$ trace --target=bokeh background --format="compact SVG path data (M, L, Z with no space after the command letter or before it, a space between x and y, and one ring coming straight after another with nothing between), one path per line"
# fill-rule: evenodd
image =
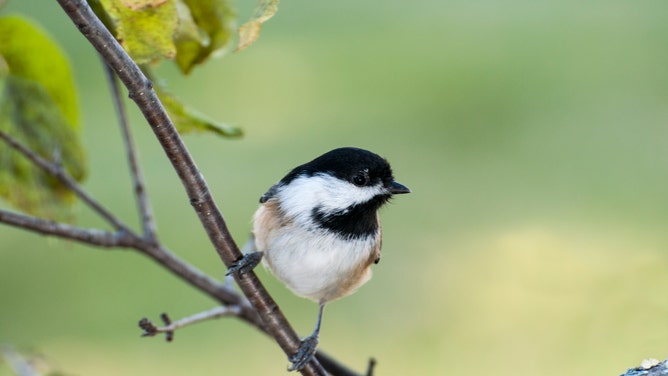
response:
M397 179L414 190L383 209L384 253L373 280L354 295L328 306L321 336L321 347L360 372L371 355L378 360L377 375L618 375L648 357L663 359L668 355L668 174L668 2L607 0L535 2L527 1L310 1L282 1L278 15L266 24L258 42L248 50L210 62L185 79L168 63L158 69L175 93L212 118L243 127L246 137L232 141L205 134L185 137L239 243L245 242L259 195L292 167L336 146L353 145L370 149L390 159ZM177 332L175 342L139 337L138 319L168 311L174 319L213 307L215 303L139 254L96 249L0 226L0 342L39 356L51 368L71 375L281 375L288 363L278 348L262 334L232 318L210 321ZM137 223L125 158L99 60L54 1L10 1L2 13L20 11L41 22L65 48L76 72L91 173L84 186L128 222ZM145 123L132 107L133 124L162 239L174 251L214 277L225 272L192 211L180 185ZM317 305L294 296L264 271L260 276L300 333L311 332ZM77 224L103 226L91 213L80 207ZM248 18L255 4L239 0L240 18ZM11 374L0 362L0 376Z

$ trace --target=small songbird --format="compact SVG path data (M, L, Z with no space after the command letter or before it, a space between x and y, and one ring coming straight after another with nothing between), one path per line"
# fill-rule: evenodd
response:
M309 162L295 168L267 191L260 199L261 205L254 215L253 232L256 252L248 253L228 270L227 274L246 272L253 269L262 259L266 267L296 295L316 301L320 305L315 328L311 335L303 339L297 352L288 358L292 363L290 370L301 370L316 352L321 321L326 303L351 294L371 278L371 265L379 262L381 246L381 227L377 212L394 194L410 193L409 188L395 181L389 163L381 157L369 151L351 147L345 147L330 151Z

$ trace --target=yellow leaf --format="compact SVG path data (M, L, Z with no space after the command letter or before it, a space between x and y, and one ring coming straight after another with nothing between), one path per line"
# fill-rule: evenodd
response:
M255 42L259 36L263 23L267 21L275 15L278 9L278 4L279 0L260 0L260 2L256 8L253 15L249 21L240 26L238 32L239 40L236 52L240 51L246 48Z
M100 3L113 24L116 37L127 52L139 64L154 62L162 58L174 59L176 53L176 48L172 38L178 26L178 20L176 4L176 0L101 0Z

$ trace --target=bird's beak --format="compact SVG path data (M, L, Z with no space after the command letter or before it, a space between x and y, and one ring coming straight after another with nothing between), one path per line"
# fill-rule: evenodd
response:
M395 181L394 180L391 184L390 189L390 193L393 194L402 194L411 193L411 190L407 187Z

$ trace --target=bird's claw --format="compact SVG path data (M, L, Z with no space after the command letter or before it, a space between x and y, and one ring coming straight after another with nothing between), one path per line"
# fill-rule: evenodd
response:
M250 252L252 253L247 253L240 259L235 262L226 272L226 277L234 273L243 274L252 271L260 262L263 256L263 252Z
M312 335L303 339L296 353L289 357L288 359L292 364L288 369L288 371L298 371L305 367L308 362L312 359L316 352L318 343L319 343L317 335Z

